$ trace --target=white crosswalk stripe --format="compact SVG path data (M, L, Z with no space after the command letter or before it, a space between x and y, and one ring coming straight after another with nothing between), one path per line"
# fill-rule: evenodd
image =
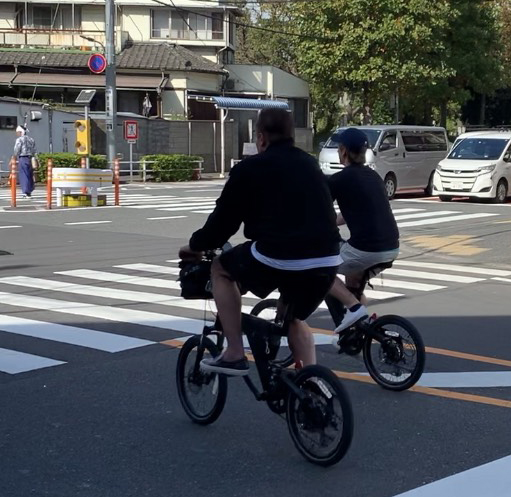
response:
M16 374L70 364L74 361L81 348L97 353L118 353L148 346L177 336L181 341L202 331L205 314L210 323L216 310L215 303L199 300L185 301L180 296L180 286L176 279L179 272L176 258L160 264L137 262L113 266L111 270L77 269L55 272L47 277L9 276L0 278L0 373ZM443 264L433 262L400 260L396 265L371 281L378 290L367 290L367 297L381 301L448 289L454 286L497 280L504 284L511 284L511 270ZM243 297L243 312L249 312L258 300L252 293ZM46 353L41 355L34 353L42 348L41 341L65 345L68 349L45 349ZM330 344L332 336L326 332L314 334L316 345ZM43 320L25 317L27 312L43 312ZM9 337L23 336L25 340L10 347ZM22 344L36 340L35 348L24 349ZM123 324L131 326L129 336L124 334ZM20 308L25 310L24 317L20 317ZM275 298L279 295L274 291L269 297ZM428 280L442 282L433 285ZM67 323L72 316L72 325ZM327 308L323 302L321 309Z

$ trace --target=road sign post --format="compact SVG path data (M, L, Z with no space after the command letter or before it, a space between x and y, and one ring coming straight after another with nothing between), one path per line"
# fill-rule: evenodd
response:
M138 125L137 121L130 120L126 120L124 123L124 139L129 143L130 153L130 157L129 161L130 165L130 181L133 181L133 144L137 142L139 134Z

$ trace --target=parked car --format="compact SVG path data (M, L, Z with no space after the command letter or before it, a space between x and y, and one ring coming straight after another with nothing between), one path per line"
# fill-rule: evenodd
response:
M456 140L451 151L446 158L439 163L434 176L433 185L433 194L439 196L442 201L449 201L456 197L469 197L481 199L489 199L496 203L503 203L508 196L511 179L511 131L480 131L462 134Z
M369 148L366 154L366 165L377 171L384 181L388 198L392 199L397 191L417 189L424 189L427 194L431 194L434 173L439 161L444 158L448 152L449 146L446 130L440 127L388 125L380 126L355 126L365 133L368 139ZM319 155L320 166L325 174L331 175L345 167L340 163L337 151L339 135L346 127L336 129L324 145Z

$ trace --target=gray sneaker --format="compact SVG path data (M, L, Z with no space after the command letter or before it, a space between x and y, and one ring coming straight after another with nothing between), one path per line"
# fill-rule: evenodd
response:
M249 374L249 364L246 357L236 361L227 361L223 360L223 354L221 354L214 358L203 359L200 364L201 370L208 372L223 374L230 376L244 376Z

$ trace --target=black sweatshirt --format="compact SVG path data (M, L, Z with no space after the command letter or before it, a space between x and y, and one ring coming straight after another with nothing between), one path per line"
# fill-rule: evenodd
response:
M359 250L369 252L379 252L393 250L399 248L399 231L386 194L384 184L377 172L364 165L351 165L330 177L330 187L332 196L338 203L342 215L345 220L351 236L348 243Z
M327 181L314 158L296 147L289 140L273 144L264 152L243 160L233 168L221 194L217 200L215 210L209 217L204 227L193 234L189 243L191 249L197 251L220 248L244 223L244 234L246 238L257 242L257 250L267 257L285 260L325 257L338 254L340 237L336 223L336 217Z

